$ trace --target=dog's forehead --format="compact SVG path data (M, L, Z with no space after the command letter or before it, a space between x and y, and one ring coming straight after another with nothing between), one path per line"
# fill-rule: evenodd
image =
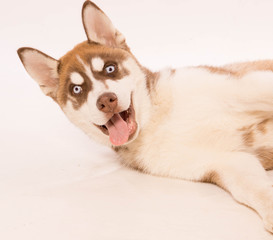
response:
M84 66L90 66L96 71L101 71L104 65L108 62L116 62L121 63L129 57L130 53L125 50L117 48L111 48L97 44L85 42L78 45L70 51L60 59L60 64L59 68L60 78L63 78L63 75L71 74L73 72L79 72L84 71Z

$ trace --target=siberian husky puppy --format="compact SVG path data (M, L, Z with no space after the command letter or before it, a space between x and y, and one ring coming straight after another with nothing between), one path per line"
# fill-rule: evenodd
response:
M109 18L92 2L86 1L83 6L82 14L83 24L88 40L78 45L57 61L34 48L19 48L18 54L29 75L36 80L44 94L54 99L69 119L89 136L97 141L114 149L121 158L124 164L149 174L161 176L214 183L229 192L239 202L255 209L262 219L267 230L273 233L273 187L264 170L273 169L273 61L262 61L233 64L220 67L202 66L177 69L168 69L158 72L151 72L140 64L131 52L123 36L113 25Z

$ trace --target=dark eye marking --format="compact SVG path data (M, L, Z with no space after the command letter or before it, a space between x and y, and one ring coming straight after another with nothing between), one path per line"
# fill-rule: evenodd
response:
M96 71L96 68L95 70L92 64L91 65L91 70L93 75L96 80L106 81L107 80L119 80L123 78L129 74L129 72L122 64L122 62L116 62L113 58L107 57L102 57L100 56L103 60L105 64L104 64L103 68L99 71Z
M74 96L78 96L82 94L83 90L81 86L82 85L76 85L72 84L71 87L71 94Z
M77 69L73 69L72 72L76 72L80 74L84 81L81 83L77 83L76 80L73 84L73 80L70 79L71 74L68 74L69 78L67 80L67 85L66 89L67 89L65 93L67 97L72 103L75 110L79 109L87 100L89 92L92 91L92 87L93 88L91 79L82 71L78 71Z
M102 72L105 75L111 77L115 77L118 72L118 66L117 64L112 62L109 62L105 64Z
M105 72L108 74L110 74L116 71L116 69L115 65L110 65L106 67L105 68Z

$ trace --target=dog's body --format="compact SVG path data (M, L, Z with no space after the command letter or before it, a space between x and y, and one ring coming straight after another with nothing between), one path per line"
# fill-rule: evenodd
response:
M83 6L83 21L88 41L80 44L58 61L32 48L20 48L18 53L27 71L39 84L45 94L51 96L60 106L70 120L92 138L113 148L121 157L124 164L151 174L197 181L202 181L215 183L230 192L236 200L253 208L260 214L268 231L273 232L273 189L264 169L273 169L273 61L262 61L229 65L219 68L205 66L184 68L176 70L168 69L154 73L141 66L129 50L124 38L115 28L103 12L94 4L88 1Z

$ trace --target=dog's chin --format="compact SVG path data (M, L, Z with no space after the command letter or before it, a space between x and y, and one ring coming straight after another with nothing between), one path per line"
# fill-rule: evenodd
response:
M100 125L94 124L102 133L108 136L110 141L112 145L119 146L127 144L135 139L138 132L138 125L136 119L135 111L132 100L131 99L131 103L128 109L117 113L113 113L111 117L109 119L104 125ZM123 123L121 129L123 132L125 127L126 137L122 137L123 139L119 142L116 141L111 139L111 133L113 135L113 131L109 128L113 127L115 121L116 123L117 121L116 119ZM119 135L118 134L119 129L115 128L114 132L118 132L115 135ZM120 133L121 136L125 134L121 133Z

